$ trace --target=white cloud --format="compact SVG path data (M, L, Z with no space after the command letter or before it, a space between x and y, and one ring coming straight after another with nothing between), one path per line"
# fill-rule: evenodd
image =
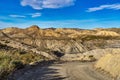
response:
M9 15L10 17L17 18L25 18L27 16L19 15Z
M31 13L29 14L21 15L13 14L9 15L10 17L17 18L24 18L29 16L33 18L38 17L39 17L43 14L41 13Z
M32 16L30 17L36 18L34 17L39 17L43 14L39 13L34 13L30 14Z
M74 5L75 0L22 0L21 3L22 6L30 6L34 9L38 9L38 10L46 8L59 8L66 7Z
M111 9L116 10L120 10L120 4L112 4L110 5L102 5L98 7L88 8L87 12L92 12L105 9Z

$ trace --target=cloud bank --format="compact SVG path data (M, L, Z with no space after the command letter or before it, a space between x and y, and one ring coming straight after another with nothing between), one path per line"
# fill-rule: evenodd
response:
M120 4L113 4L109 5L102 5L98 7L96 7L88 8L87 12L92 12L101 10L106 9L107 9L120 10Z
M49 8L53 8L53 9L57 8L68 7L74 5L75 1L76 0L22 0L21 3L22 6L30 6L34 9L41 10L39 9Z

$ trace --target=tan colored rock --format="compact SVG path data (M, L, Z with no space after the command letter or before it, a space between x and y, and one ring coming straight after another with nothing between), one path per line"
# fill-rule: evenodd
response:
M114 54L116 53L110 54L109 53L105 55L96 63L95 67L99 69L104 70L104 71L109 73L112 77L117 78L119 78L120 80L120 54Z
M40 29L37 25L34 25L28 28L26 29L29 31L36 31Z
M112 31L98 31L100 32L96 33L96 35L103 36L120 36L120 34L117 33Z

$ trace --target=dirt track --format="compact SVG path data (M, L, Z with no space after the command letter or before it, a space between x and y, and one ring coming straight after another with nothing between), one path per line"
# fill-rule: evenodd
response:
M16 80L113 80L104 75L99 73L100 72L95 71L92 67L92 63L88 63L72 62L66 62L68 63L55 64L51 64L41 67L40 66L40 65L35 66L29 69L21 70L17 71L14 76L11 77L14 78ZM14 79L10 79L8 80L12 80Z

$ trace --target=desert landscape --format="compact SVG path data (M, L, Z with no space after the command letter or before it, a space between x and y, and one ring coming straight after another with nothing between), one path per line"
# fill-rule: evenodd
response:
M120 59L119 61L120 55L120 28L93 29L91 30L84 29L68 28L50 28L42 29L36 25L31 26L25 29L21 29L16 27L7 28L3 29L0 30L0 58L1 62L0 69L0 79L3 80L56 80L119 80L120 78L120 63L119 65Z
M0 80L120 80L120 0L0 0Z

